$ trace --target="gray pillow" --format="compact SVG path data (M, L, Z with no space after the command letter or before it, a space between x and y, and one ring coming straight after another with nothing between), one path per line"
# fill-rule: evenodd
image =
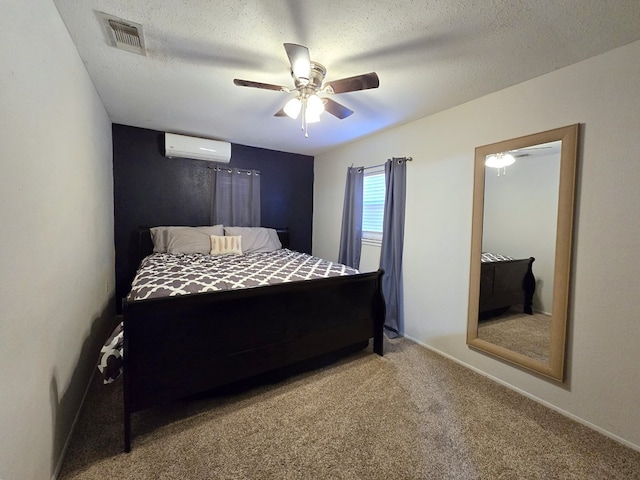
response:
M241 236L242 248L243 253L262 252L272 252L283 247L275 229L260 227L224 227L225 235L236 236Z
M192 253L209 253L210 249L210 235L224 235L223 225L216 225L214 226L201 226L197 227L175 226L168 226L154 227L150 229L152 239L154 246L154 252L159 253L185 254Z

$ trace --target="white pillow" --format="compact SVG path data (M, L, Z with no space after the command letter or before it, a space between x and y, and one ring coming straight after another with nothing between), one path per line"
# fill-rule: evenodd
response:
M191 227L185 226L166 226L154 227L150 229L152 239L155 253L172 253L176 254L197 253L209 253L210 247L210 242L209 235L224 235L223 225Z
M224 231L225 235L238 236L242 236L242 246L244 253L261 252L272 252L283 247L275 229L260 227L224 227Z
M210 235L210 255L216 255L231 254L242 255L242 244L240 236L228 236Z

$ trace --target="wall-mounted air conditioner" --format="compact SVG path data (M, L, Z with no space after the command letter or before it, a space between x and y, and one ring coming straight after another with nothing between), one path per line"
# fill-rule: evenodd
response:
M170 158L177 157L202 160L223 163L229 163L231 158L231 144L226 142L180 135L169 133L165 133L165 156Z

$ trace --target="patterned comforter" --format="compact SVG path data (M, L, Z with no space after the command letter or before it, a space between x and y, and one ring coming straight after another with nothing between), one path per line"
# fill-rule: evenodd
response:
M499 254L492 253L486 252L482 252L481 261L483 263L487 262L506 261L513 260L513 258L511 257Z
M141 264L132 285L132 289L128 297L129 301L160 297L191 294L242 288L249 288L288 282L335 276L343 276L358 272L344 265L328 261L306 254L285 249L280 249L269 253L252 253L241 255L220 255L216 256L199 254L177 255L158 253L146 257Z
M163 253L154 253L143 260L136 274L127 301L133 301L161 297L192 294L244 288L251 288L289 282L355 274L359 272L351 267L318 258L310 255L285 249L280 249L269 253L252 253L241 255L222 255L216 256L199 254L183 255L174 255ZM123 340L122 335L123 327L121 322L101 350L98 367L103 376L104 383L111 383L122 373Z

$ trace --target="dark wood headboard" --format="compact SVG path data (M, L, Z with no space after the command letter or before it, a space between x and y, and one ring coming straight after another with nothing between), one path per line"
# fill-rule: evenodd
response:
M153 253L153 243L150 232L150 227L140 227L138 230L138 256L137 260L139 265L143 258Z
M275 228L276 231L283 248L289 248L290 244L289 232L288 228Z
M147 256L153 253L153 244L150 232L150 227L139 227L138 232L138 253L137 262L133 269L134 273L137 269L141 261ZM289 232L288 228L275 228L283 248L288 248L290 244L289 241Z

